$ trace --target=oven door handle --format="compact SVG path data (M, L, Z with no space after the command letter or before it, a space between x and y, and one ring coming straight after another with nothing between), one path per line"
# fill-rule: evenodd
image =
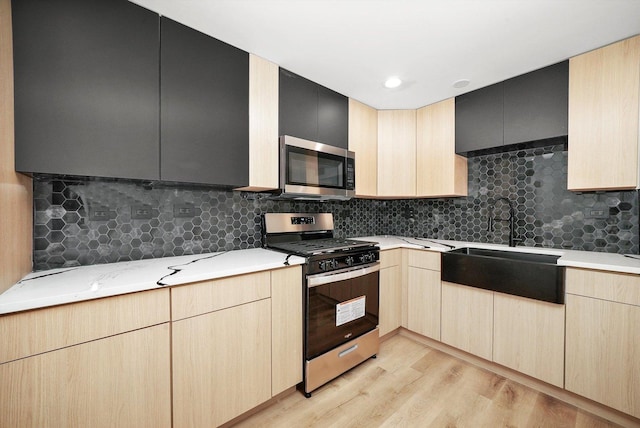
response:
M379 261L377 263L360 268L350 270L337 273L326 273L309 276L307 278L307 287L310 288L334 282L353 279L380 271Z

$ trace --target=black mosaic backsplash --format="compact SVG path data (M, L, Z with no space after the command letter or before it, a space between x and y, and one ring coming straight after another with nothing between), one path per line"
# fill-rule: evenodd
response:
M241 193L218 189L146 184L137 182L89 180L68 180L41 176L34 180L34 270L44 270L59 267L86 265L258 247L261 246L261 214L268 212L333 212L337 237L351 237L389 234L480 242L506 243L508 239L508 222L497 221L493 232L487 231L489 206L497 218L508 218L508 205L502 201L494 202L499 197L509 198L515 204L517 233L525 241L520 245L620 253L639 253L638 191L575 194L566 190L567 154L563 144L548 146L469 158L469 196L464 198L403 200L360 200L326 202L275 200L264 194Z

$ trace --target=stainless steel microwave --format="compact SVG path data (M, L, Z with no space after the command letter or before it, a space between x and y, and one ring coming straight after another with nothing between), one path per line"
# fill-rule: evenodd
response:
M319 199L329 200L333 199L346 200L355 196L355 153L345 149L286 135L280 137L280 180L281 196L298 199Z

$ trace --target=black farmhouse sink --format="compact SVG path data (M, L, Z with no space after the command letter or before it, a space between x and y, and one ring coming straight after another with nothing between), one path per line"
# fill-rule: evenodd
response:
M441 279L448 282L461 284L554 303L564 304L565 280L565 268L557 265L557 259L561 256L520 252L495 250L467 247L443 252L441 258L442 262Z

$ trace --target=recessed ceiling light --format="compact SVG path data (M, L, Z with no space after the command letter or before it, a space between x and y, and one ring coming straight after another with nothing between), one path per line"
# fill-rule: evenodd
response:
M385 81L384 86L387 88L395 88L399 87L402 83L401 79L395 76L391 77L390 77Z
M470 84L470 80L468 79L461 79L454 82L453 82L452 86L455 88L463 88Z

